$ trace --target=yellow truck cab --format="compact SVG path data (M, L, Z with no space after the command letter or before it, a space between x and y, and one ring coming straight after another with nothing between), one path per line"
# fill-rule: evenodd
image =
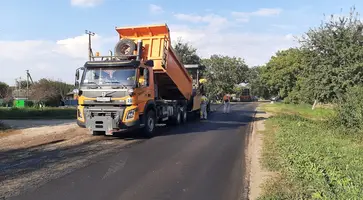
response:
M121 38L115 47L114 55L106 56L92 56L90 61L86 62L83 67L76 70L75 81L77 88L74 92L78 98L77 121L79 126L88 128L92 134L112 134L116 132L131 130L137 128L142 128L145 136L152 137L157 123L165 123L178 125L186 122L188 113L199 113L200 109L199 96L193 93L192 79L187 71L175 53L171 46L169 29L166 24L160 25L115 28Z

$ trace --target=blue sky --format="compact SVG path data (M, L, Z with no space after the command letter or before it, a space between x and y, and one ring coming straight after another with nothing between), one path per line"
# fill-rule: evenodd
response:
M21 76L26 68L33 72L36 78L47 77L72 82L74 70L81 65L87 57L84 29L88 29L97 33L98 37L94 38L96 47L102 50L112 49L117 40L114 26L128 26L161 23L167 23L171 30L173 39L181 37L196 46L202 56L206 57L213 53L226 54L243 57L249 65L264 64L275 51L296 45L292 36L302 34L310 27L319 25L323 18L323 14L341 14L340 9L343 9L343 14L348 13L351 6L355 5L359 13L363 7L363 1L313 0L301 0L289 1L285 0L264 1L260 0L250 1L239 0L209 1L193 1L189 0L181 1L158 0L61 0L19 0L15 1L2 1L0 9L0 45L7 48L0 51L0 62L11 65L12 69L0 75L0 79L11 84L16 76ZM20 51L24 56L13 57Z

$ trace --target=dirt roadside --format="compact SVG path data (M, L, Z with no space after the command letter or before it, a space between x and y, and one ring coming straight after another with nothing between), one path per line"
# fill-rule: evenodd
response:
M95 161L95 158L110 153L121 151L126 146L141 140L126 140L118 137L92 136L87 133L87 129L80 128L74 123L71 124L66 124L5 131L0 133L0 197L7 198L21 193L30 189L34 189L51 180L65 175L77 169L88 165Z
M275 176L275 173L267 171L262 168L262 164L260 162L262 155L263 139L263 135L259 132L265 130L265 122L271 115L262 111L258 108L256 108L256 112L253 127L252 133L249 140L248 150L249 170L249 193L248 197L250 200L254 200L258 198L262 193L262 186L265 181L270 178Z

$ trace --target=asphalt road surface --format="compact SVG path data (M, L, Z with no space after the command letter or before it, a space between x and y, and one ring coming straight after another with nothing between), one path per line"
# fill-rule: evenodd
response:
M250 129L250 123L253 118L256 103L243 103L231 105L231 114L222 114L222 107L210 115L208 120L190 122L185 125L178 127L161 128L159 135L151 139L142 141L109 155L96 158L97 162L76 170L62 177L51 180L39 187L23 193L10 199L28 200L32 199L41 200L78 200L82 199L93 200L143 200L156 199L161 200L168 199L177 200L181 199L192 200L232 200L243 199L247 198L245 179L245 150Z

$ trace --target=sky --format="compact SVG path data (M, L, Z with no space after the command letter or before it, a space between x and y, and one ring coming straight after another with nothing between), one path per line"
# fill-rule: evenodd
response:
M261 65L266 63L277 51L297 46L296 38L302 35L311 27L316 27L330 14L346 15L351 7L355 6L357 11L361 13L363 6L363 1L342 0L256 0L252 1L238 0L206 1L186 0L182 1L160 0L18 0L0 0L0 65L2 72L0 72L0 80L14 86L16 78L26 79L26 70L30 71L34 81L45 78L63 81L73 84L75 70L83 65L88 58L87 48L88 40L85 29L97 33L92 39L93 50L106 54L109 50L113 50L118 38L115 27L157 24L168 24L172 40L182 39L198 49L198 53L201 57L206 58L213 54L229 55L243 58L249 66Z

